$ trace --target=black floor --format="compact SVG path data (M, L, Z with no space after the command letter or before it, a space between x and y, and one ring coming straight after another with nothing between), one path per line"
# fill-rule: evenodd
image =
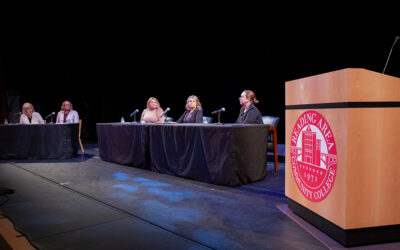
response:
M86 153L72 160L64 161L0 161L0 187L12 188L16 192L9 195L10 200L1 206L0 210L12 220L17 228L27 236L33 245L40 249L224 249L327 249L325 245L279 209L276 207L287 203L284 193L284 163L280 163L279 170L276 174L272 161L267 164L267 177L263 181L235 188L212 185L102 161L99 157L96 145L85 145ZM0 205L5 198L0 197Z

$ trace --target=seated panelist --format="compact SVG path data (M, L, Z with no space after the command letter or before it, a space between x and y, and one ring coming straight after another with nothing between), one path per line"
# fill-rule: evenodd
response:
M257 100L255 95L253 91L249 90L244 90L241 95L239 99L240 105L242 105L238 118L236 122L236 123L243 124L263 124L261 112L258 109L254 104L256 104L260 101Z
M160 118L161 114L164 112L160 105L159 101L154 97L150 97L147 102L147 108L143 110L141 116L140 120L143 124L143 122L147 123L164 122L165 120L165 116L164 116Z
M192 96L189 96L186 102L185 108L186 110L182 115L176 122L177 123L202 123L203 121L203 112L201 104L198 97L194 95L190 95Z
M24 103L22 107L22 114L20 118L20 123L23 124L41 124L45 123L43 119L39 113L34 111L34 108L32 104L28 103Z
M79 116L77 111L73 110L73 106L71 102L67 100L62 103L61 109L58 113L57 116L56 123L79 123Z

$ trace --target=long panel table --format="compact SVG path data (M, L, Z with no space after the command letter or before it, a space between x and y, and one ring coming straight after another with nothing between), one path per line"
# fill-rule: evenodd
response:
M115 123L96 123L100 157L104 160L116 163L145 169L161 173L173 175L219 185L234 186L262 180L266 173L266 158L268 125L214 124L165 124Z
M27 125L23 124L9 124L5 125L0 125L0 159L6 160L13 159L64 159L76 157L79 145L78 138L79 128L79 124L31 124Z

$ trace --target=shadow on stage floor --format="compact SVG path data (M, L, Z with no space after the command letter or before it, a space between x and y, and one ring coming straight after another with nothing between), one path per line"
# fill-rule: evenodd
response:
M325 243L323 239L309 230L284 208L287 202L284 192L284 162L279 163L279 171L275 173L272 161L267 163L267 177L262 181L238 187L228 187L213 185L106 162L99 158L97 145L85 145L85 155L79 155L80 160L60 161L0 161L0 186L12 189L16 192L9 195L9 199L0 209L29 240L36 247L42 249L221 249L325 249L333 246ZM4 201L4 197L0 197L0 204ZM338 243L334 248L342 248Z

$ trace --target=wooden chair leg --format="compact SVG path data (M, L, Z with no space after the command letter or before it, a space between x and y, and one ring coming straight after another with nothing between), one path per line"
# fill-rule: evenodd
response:
M79 142L82 153L84 153L84 149L80 138L79 137Z
M275 127L271 125L269 129L273 132L274 149L274 154L275 166L275 170L277 173L278 169L278 162L277 145L277 131Z
M81 140L81 131L82 123L82 119L79 119L79 135L78 133L79 142L82 154L83 152L84 154L84 150Z

